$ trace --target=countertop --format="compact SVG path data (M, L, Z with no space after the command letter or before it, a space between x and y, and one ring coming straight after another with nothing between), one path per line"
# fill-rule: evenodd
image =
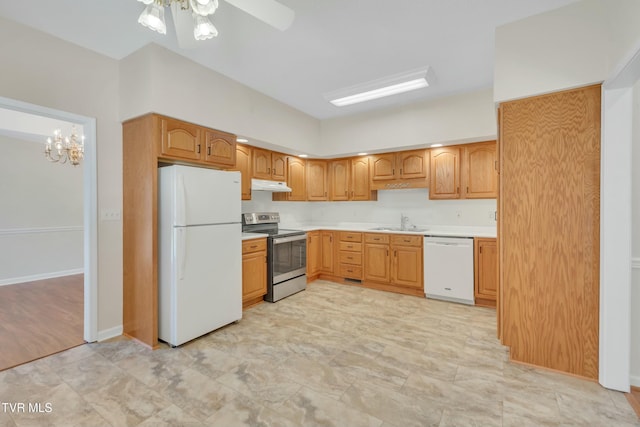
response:
M421 225L415 226L422 231L414 231L408 230L404 231L394 230L373 230L373 228L382 227L386 224L356 223L342 223L338 224L331 224L281 225L281 228L286 228L299 229L304 231L325 230L366 232L398 234L408 234L453 237L479 237L496 238L497 234L495 226L461 226L439 225ZM399 227L396 225L389 225L389 227Z
M268 237L268 234L258 233L249 233L243 232L242 235L242 240L249 240L253 239L264 238Z

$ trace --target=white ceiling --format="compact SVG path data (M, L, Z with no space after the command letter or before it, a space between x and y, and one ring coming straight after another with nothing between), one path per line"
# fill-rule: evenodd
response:
M187 50L178 48L170 11L166 9L167 35L162 36L139 25L136 19L145 6L136 0L16 0L0 2L0 15L119 60L149 43L154 42L319 119L323 119L430 98L434 98L493 86L494 27L571 3L575 0L278 0L296 12L294 24L283 33L222 1L212 20L220 32L217 38L199 43L197 49ZM431 66L437 79L429 88L349 107L334 107L323 98L324 93L424 66Z

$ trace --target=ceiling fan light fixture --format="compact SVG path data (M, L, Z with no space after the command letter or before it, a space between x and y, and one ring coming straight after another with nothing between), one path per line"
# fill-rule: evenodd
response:
M210 39L218 35L218 31L210 20L205 16L194 14L194 38L197 40L205 40Z
M166 34L166 25L164 17L164 6L156 2L152 2L154 3L149 4L140 15L138 19L138 23L148 28L161 34Z
M201 16L208 16L214 14L218 7L218 0L189 0L189 5L194 13Z

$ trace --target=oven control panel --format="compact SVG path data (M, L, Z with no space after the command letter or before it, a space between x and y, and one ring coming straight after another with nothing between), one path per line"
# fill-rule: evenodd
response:
M261 224L280 223L280 218L279 213L275 212L266 212L262 213L242 213L242 220L243 224L251 225L256 224Z

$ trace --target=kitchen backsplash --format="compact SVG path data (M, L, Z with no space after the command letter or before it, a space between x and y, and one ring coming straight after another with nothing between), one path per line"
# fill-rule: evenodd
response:
M280 212L282 223L288 226L314 224L367 223L385 225L399 225L401 213L409 217L409 224L418 226L437 225L466 226L496 226L494 214L497 208L496 199L466 200L428 200L428 189L408 189L406 190L386 190L378 191L378 201L362 202L273 202L269 192L253 192L253 200L242 202L242 212L269 211Z

